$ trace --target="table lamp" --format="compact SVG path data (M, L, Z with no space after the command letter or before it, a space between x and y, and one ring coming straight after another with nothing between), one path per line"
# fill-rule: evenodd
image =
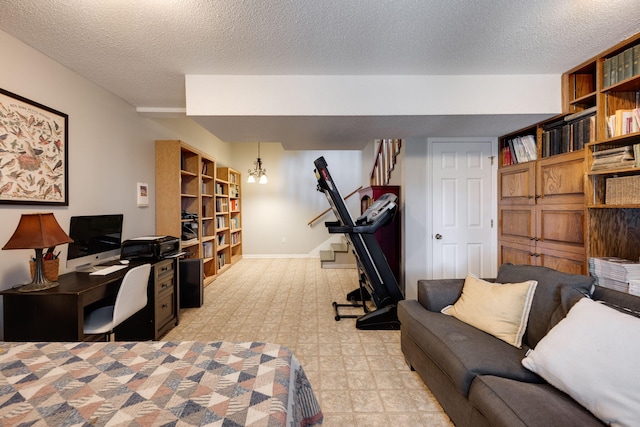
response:
M52 213L36 213L34 214L23 214L17 227L14 233L9 240L2 248L3 250L10 249L35 249L35 270L33 279L31 283L25 285L18 289L21 292L28 292L44 290L58 286L58 282L52 282L45 278L43 267L43 249L53 247L61 244L74 242L61 228Z

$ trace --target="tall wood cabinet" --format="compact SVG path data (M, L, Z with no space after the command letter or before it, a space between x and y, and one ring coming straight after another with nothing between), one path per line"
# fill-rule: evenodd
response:
M160 235L169 235L181 238L181 249L186 253L185 258L201 258L203 262L203 280L205 287L234 260L231 255L230 213L229 206L233 199L238 211L233 214L240 216L240 174L228 168L219 167L214 158L181 141L175 140L158 140L156 144L156 233ZM229 183L232 172L235 185L234 198L230 198ZM236 255L235 259L241 258L241 245L235 245Z
M584 246L586 227L584 207L584 154L578 151L504 167L499 169L499 218L498 222L499 264L510 262L516 264L542 265L562 271L583 274L587 272Z
M544 265L566 272L587 274L588 258L595 256L613 256L635 260L640 257L640 152L640 50L640 33L568 71L562 75L562 96L563 114L499 139L501 153L499 173L499 262ZM535 141L536 159L513 164L514 141L530 134ZM631 153L636 148L636 162L602 163L603 150L625 148ZM561 141L554 150L554 141Z

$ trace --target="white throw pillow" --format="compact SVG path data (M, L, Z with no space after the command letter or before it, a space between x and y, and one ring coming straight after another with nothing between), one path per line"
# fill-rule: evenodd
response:
M488 282L478 278L471 274L467 274L460 298L452 305L447 306L440 311L444 314L451 315L461 321L490 334L516 347L521 348L523 336L525 332L532 302L536 287L538 282L533 280L520 283L501 284Z
M640 351L640 319L623 313L584 297L572 307L565 318L554 327L523 360L522 365L538 374L551 384L569 395L604 422L613 426L637 426L640 421L640 370L638 366Z

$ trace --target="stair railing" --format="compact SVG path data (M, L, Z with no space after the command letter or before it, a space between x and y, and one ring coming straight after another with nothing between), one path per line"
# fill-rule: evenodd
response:
M379 142L378 150L374 160L374 164L370 176L370 184L373 186L384 186L389 184L391 173L394 169L396 162L397 156L400 152L402 140L400 139L381 139Z
M333 209L329 208L318 215L307 223L307 225L311 227L314 223L325 215ZM347 199L355 194L364 187L361 186L356 189L343 198L343 200L347 200Z

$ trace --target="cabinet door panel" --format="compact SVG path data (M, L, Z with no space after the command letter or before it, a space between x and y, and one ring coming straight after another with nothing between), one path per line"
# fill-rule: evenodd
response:
M529 242L535 235L535 229L536 223L534 218L535 210L528 206L506 206L499 209L499 239L504 240L508 240L524 244L529 244Z
M585 188L584 179L584 153L581 151L560 156L547 158L538 162L538 168L537 175L539 179L537 191L537 204L562 203L584 203L584 192Z
M534 253L533 246L514 243L512 242L499 240L498 244L499 248L499 255L498 264L501 265L505 263L510 263L518 265L531 265Z
M538 247L544 249L548 248L584 254L585 230L586 225L585 220L585 212L582 205L545 205L537 207L537 231Z
M522 205L535 203L535 166L536 162L529 162L521 164L505 167L499 171L499 204L518 204Z
M574 254L561 251L556 251L547 249L536 258L539 265L551 268L566 273L587 275L587 270L584 254Z

